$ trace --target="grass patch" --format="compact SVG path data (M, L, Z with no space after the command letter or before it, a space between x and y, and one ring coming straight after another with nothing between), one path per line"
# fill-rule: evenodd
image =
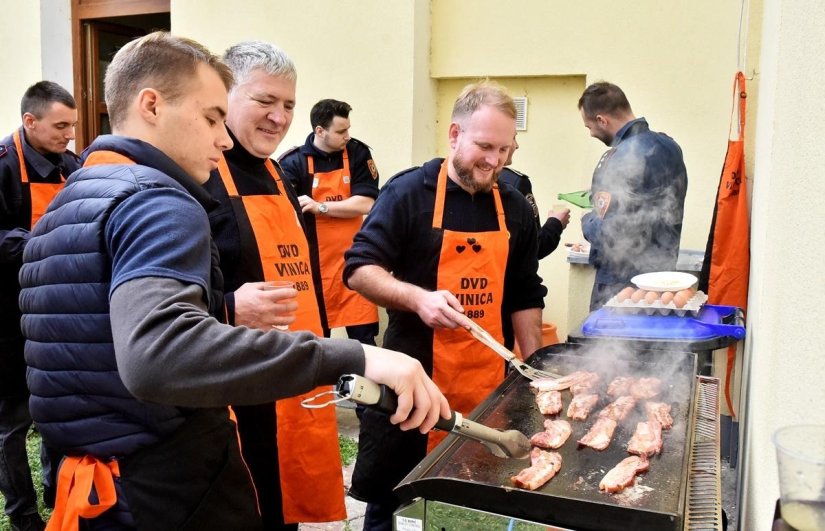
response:
M40 451L40 435L32 428L27 437L26 448L34 486L38 500L38 509L40 514L44 521L47 521L51 514L51 510L42 505L42 491L43 489L40 477L41 472ZM0 531L10 531L11 525L8 518L5 513L5 498L0 494Z
M358 444L357 440L338 434L338 437L340 453L343 466L348 466L354 462L358 451Z

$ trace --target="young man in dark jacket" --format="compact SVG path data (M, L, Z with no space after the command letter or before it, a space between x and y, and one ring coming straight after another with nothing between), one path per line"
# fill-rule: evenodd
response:
M309 333L285 333L222 325L217 318L223 315L222 278L206 212L214 204L202 186L232 143L224 124L232 73L213 54L194 41L157 32L128 43L117 52L106 72L106 100L114 135L100 137L86 150L83 169L75 173L41 219L25 252L20 295L33 417L46 441L64 451L54 515L62 527L82 515L85 529L260 529L254 491L239 452L237 435L226 405L262 403L305 392L321 384L332 384L343 373L358 373L391 386L399 396L399 408L392 419L405 428L431 429L439 415L449 416L448 404L418 363L401 354L363 346L351 340L321 340Z
M21 101L22 126L0 142L0 489L6 501L5 510L13 529L41 529L45 526L37 512L37 501L26 453L26 437L32 422L28 406L28 390L26 384L26 369L23 354L24 339L20 330L20 313L17 301L20 289L18 278L24 249L32 228L69 175L80 167L79 158L66 147L76 137L74 132L78 114L74 98L62 86L50 81L40 81L27 89ZM56 477L55 470L60 458L42 446L41 451L44 503L53 506Z

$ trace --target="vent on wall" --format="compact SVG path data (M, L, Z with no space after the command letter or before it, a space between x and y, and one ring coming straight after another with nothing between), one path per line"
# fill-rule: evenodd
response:
M527 97L516 97L513 98L516 108L516 131L527 131Z

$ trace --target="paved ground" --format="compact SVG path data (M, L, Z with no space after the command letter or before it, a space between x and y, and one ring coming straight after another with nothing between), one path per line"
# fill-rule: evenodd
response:
M363 518L365 510L365 503L355 500L347 495L346 505L348 520L339 522L302 524L298 527L302 531L360 531L363 526ZM337 411L339 434L357 440L359 429L359 424L354 410L338 406ZM352 471L355 463L343 468L345 489L351 485Z

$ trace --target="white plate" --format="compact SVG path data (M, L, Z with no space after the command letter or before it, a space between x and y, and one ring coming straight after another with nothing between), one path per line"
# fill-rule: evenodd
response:
M699 280L692 274L680 272L667 271L642 274L633 277L630 281L640 289L651 291L677 291L690 288Z
M571 257L585 258L589 258L590 250L589 252L589 248L587 251L578 251L568 250L568 255Z

